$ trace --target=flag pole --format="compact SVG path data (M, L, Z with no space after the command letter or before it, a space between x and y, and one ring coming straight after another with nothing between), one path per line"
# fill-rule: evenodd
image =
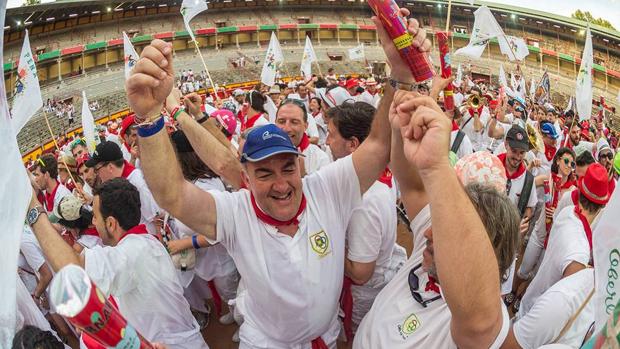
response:
M509 42L508 41L505 34L504 35L500 35L506 43L511 53L513 58L517 61L517 66L519 65L518 61L519 61L516 56L516 55L512 49ZM523 74L522 75L523 77Z
M46 113L44 109L43 111L44 119L45 119L47 127L51 136L56 149L57 149L59 153L63 153L62 152L57 143L52 129L48 119L47 112ZM78 183L74 178L70 170L68 165L65 160L64 157L60 156L60 158L62 162L65 166L73 183L77 184Z
M192 40L197 51L206 73L210 83L215 95L216 100L220 101L220 98L218 94L217 87L214 83L212 79L209 71L207 67L206 63L200 50L196 40Z
M448 3L448 9L447 14L446 25L445 32L447 32L449 31L449 27L451 14L451 10L452 0L449 0Z

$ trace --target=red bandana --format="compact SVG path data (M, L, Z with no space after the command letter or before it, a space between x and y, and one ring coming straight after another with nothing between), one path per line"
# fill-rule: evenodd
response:
M251 202L257 218L266 224L276 227L283 226L296 225L300 224L298 218L302 214L306 207L306 200L304 195L302 193L302 199L298 210L295 216L291 219L287 221L281 221L274 218L265 213L260 209L256 203L254 196L251 193Z
M310 144L309 138L307 134L305 133L304 133L301 139L300 143L298 147L299 151L303 153L309 146Z
M315 119L320 113L320 111L315 112L311 113L311 114Z
M452 131L458 131L459 129L459 127L457 123L455 122L457 121L452 120Z
M45 193L45 207L48 212L52 212L54 208L54 200L57 190L60 185L61 184L57 182L56 186L55 187L51 192L52 193Z
M556 174L552 172L553 190L552 206L557 207L561 191L569 188L574 185L576 185L575 181L569 180L567 180L563 185L561 182L562 178Z
M477 111L478 116L482 116L483 106L482 106L478 108ZM471 117L472 116L473 118L474 114L474 110L471 108L469 108L468 111Z
M329 349L329 348L321 337L319 337L311 341L311 349Z
M592 251L592 231L589 223L586 218L582 213L581 210L578 205L574 207L574 212L577 217L581 222L583 226L585 234L589 244L590 252Z
M241 129L242 132L246 130L247 129L254 127L254 125L259 118L262 117L263 114L259 112L260 113L255 114L254 116L247 118L245 122L242 122Z
M120 238L118 242L119 243L127 236L133 234L139 235L143 234L147 234L148 232L145 225L144 224L140 224L136 226L132 228L131 228L124 233Z
M428 278L428 282L426 283L425 290L426 292L431 291L435 292L439 294L441 293L438 285L433 277L429 275Z
M511 175L508 171L507 167L506 166L506 153L501 153L503 154L498 155L498 157L504 166L507 179L513 180L521 176L526 170L524 165L522 161L519 165L519 166L515 172Z
M548 144L544 144L545 150L545 156L548 161L552 161L556 153L557 149L556 147L547 145Z
M135 170L135 167L130 163L126 161L124 161L124 165L121 177L127 179L130 174Z
M391 170L388 168L386 168L381 175L378 180L380 182L386 185L390 188L392 188L392 178L393 176Z

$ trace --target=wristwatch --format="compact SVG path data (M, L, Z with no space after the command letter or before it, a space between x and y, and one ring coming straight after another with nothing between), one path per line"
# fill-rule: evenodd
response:
M37 206L35 207L30 209L27 213L27 222L29 226L31 226L36 223L38 219L41 214L47 214L47 211L41 206Z

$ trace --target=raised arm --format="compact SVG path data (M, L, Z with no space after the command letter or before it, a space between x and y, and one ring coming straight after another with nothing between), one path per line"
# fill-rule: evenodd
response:
M452 337L459 348L475 348L488 347L494 340L498 334L502 325L502 312L500 305L499 271L494 251L483 223L449 163L448 156L451 126L449 121L431 98L420 97L405 102L398 106L398 115L401 125L407 125L401 131L404 147L404 153L408 161L418 169L430 202L431 211L434 258L442 290L442 294L447 303L452 315L451 326ZM475 280L474 284L466 280Z
M145 179L158 205L169 213L183 222L193 230L205 235L209 238L215 240L216 214L215 202L210 194L200 189L184 179L170 140L164 129L156 126L161 120L161 111L165 101L172 89L174 78L174 72L172 64L172 48L170 44L160 40L154 40L149 46L145 47L130 77L126 82L127 95L130 107L134 110L138 124L145 123L153 123L149 128L151 135L146 136L139 131L141 156L141 165Z
M390 145L391 131L388 118L389 109L394 97L394 90L391 85L387 84L376 113L369 136L352 155L353 161L360 185L360 190L363 194L377 179L388 164L390 156ZM373 17L382 46L392 70L391 78L400 82L412 85L415 81L408 67L399 55L398 51L377 17ZM414 36L413 45L423 52L429 51L431 46L430 41L426 39L426 31L419 27L419 23L414 19L410 19L408 30ZM402 8L400 14L404 17L409 16L409 10Z

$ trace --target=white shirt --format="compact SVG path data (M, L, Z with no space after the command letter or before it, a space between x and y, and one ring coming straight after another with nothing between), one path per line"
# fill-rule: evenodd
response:
M120 146L123 156L124 160L130 162L131 160L131 153L124 144Z
M526 315L530 309L541 295L562 278L564 271L572 262L576 262L586 266L589 263L591 256L589 244L582 224L578 217L574 214L574 207L570 206L562 210L554 221L550 233L546 251L537 273L523 296L519 312L520 316Z
M526 179L527 170L518 177L514 179L509 180L511 184L510 185L509 198L517 207L521 194L522 196L523 187L525 183L525 177ZM535 183L532 183L532 187L530 196L527 203L526 207L532 208L535 207L538 200L537 195Z
M324 113L320 112L315 116L311 116L313 115L309 114L308 118L313 118L317 127L317 130L319 134L319 140L318 144L322 149L325 144L328 132L327 126L323 118L323 114Z
M71 191L70 191L59 181L57 181L58 185L53 199L54 207L58 206L58 205L62 199L63 198L68 195L71 195ZM50 213L53 211L53 207L49 208L49 206L48 208L45 200L43 206L44 206L48 213Z
M464 99L464 95L460 92L458 92L453 95L454 103L455 107L459 107L461 106Z
M20 252L18 256L18 273L26 286L30 293L33 293L40 277L39 270L46 262L43 253L36 237L29 226L24 225L23 231L20 242Z
M487 125L491 117L489 110L485 105L482 110L480 117L479 115L480 120L483 125L483 130L476 132L474 126L475 121L469 112L465 112L465 113L461 120L461 125L461 130L466 133L470 140L475 151L482 151L487 150L487 147L490 141L487 132ZM468 120L471 118L470 122ZM462 126L464 124L466 126Z
M158 213L163 213L163 211L157 204L144 179L142 172L138 169L134 169L127 178L128 181L136 187L140 194L141 212L141 216L140 223L146 225L147 229L150 234L158 234L154 220Z
M304 160L305 170L307 174L311 174L319 170L324 166L329 164L330 162L329 156L322 150L317 146L313 144L309 144L309 146L302 152L305 157L303 158Z
M113 295L118 302L119 310L125 317L148 341L165 343L171 348L208 348L203 339L198 325L191 313L189 305L183 296L183 289L179 283L174 266L165 248L154 236L147 234L131 234L124 237L116 246L96 247L85 250L85 272L106 296Z
M360 325L353 343L353 349L381 348L398 349L420 348L457 349L450 332L451 314L446 302L441 298L429 303L426 308L419 304L412 296L408 281L408 277L411 270L422 262L426 239L422 234L431 226L430 213L430 206L428 205L411 221L411 228L413 232L414 248L412 255L392 280L383 289L376 298L372 307ZM507 311L502 304L502 326L495 341L489 348L499 348L507 336L510 324ZM436 297L437 293L432 291L424 292L424 286L428 280L428 274L420 268L415 273L420 277L419 282L421 286L420 292L424 301Z
M456 154L458 159L460 159L468 155L473 153L473 147L471 141L467 135L468 134L465 134L459 147ZM458 133L458 130L453 130L455 131L451 131L450 148L453 145L455 140Z
M381 98L380 94L378 92L374 94L372 94L368 91L366 90L358 96L357 100L363 102L367 103L376 108L377 108L378 105Z
M553 342L581 306L587 299L594 286L594 268L587 268L560 280L539 297L534 305L526 315L516 321L513 327L515 337L520 346L525 349L535 349L542 345ZM586 305L566 332L556 343L568 345L573 348L580 347L590 327L594 322L594 300L590 299Z
M224 247L220 243L209 247L196 250L196 263L194 268L186 271L177 270L181 275L182 281L187 284L183 287L187 287L195 275L207 281L212 280L217 277L221 277L227 275L235 270L234 262ZM200 178L193 183L203 191L216 190L222 192L226 191L224 184L220 178ZM198 234L176 218L175 223L180 238L190 237Z
M266 224L258 219L251 204L249 191L245 190L233 193L211 191L216 204L217 216L217 241L224 245L232 257L247 288L246 293L236 299L237 308L244 316L244 322L240 330L242 345L273 349L288 348L310 348L310 342L320 336L329 345L334 345L339 331L337 314L344 270L345 233L352 211L361 201L359 183L350 155L335 162L313 174L305 176L302 180L304 194L307 201L306 208L299 218L299 229L293 237L279 233L275 227Z
M557 218L560 212L565 208L571 206L569 207L574 207L574 204L572 198L572 192L579 189L574 189L569 191L565 191L560 198L556 207L554 214L553 220L555 221Z

